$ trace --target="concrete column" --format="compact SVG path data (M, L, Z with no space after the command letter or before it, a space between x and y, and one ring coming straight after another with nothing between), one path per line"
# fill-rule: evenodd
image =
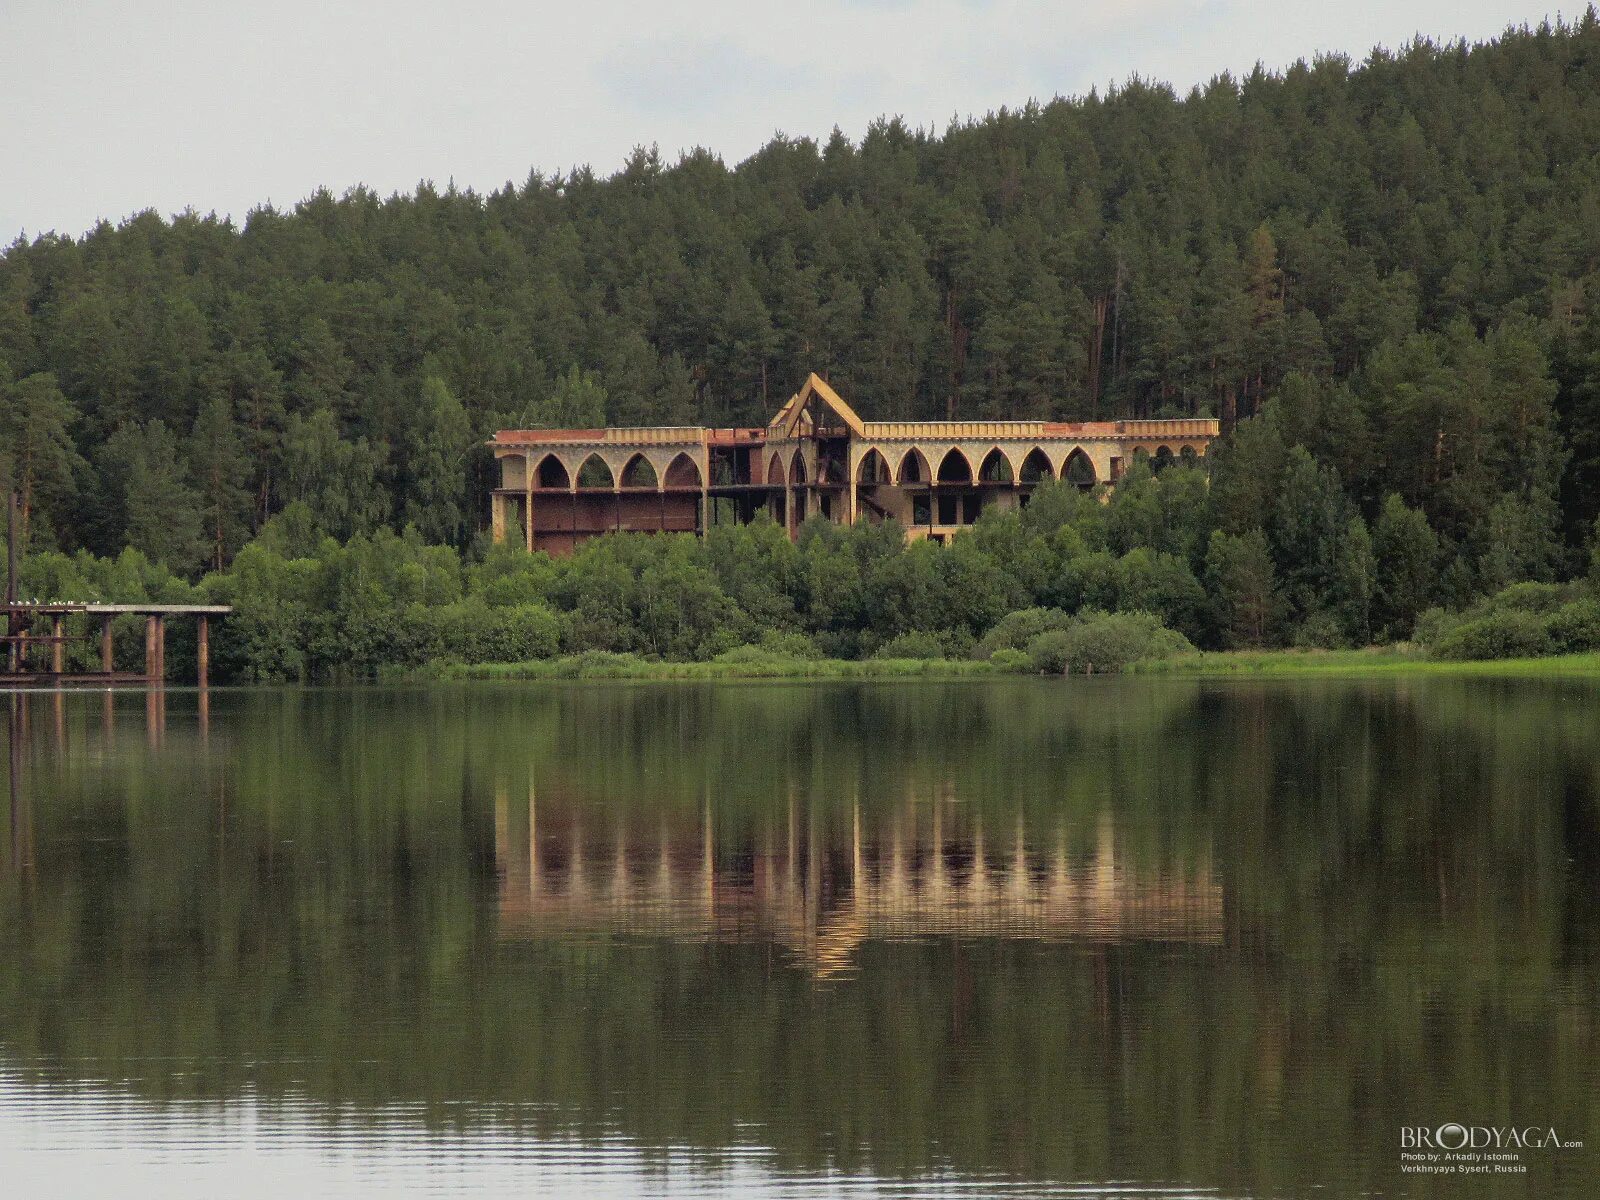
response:
M60 675L65 673L64 617L60 614L52 614L51 623L51 669L54 674Z
M534 468L531 455L524 454L525 522L525 548L528 553L533 553L535 546L534 523Z
M198 685L202 690L208 686L209 661L209 625L207 615L202 614L198 617L197 638L197 679Z
M156 631L157 618L153 615L147 615L145 621L145 674L148 679L156 678L158 667L156 647L157 636Z
M491 520L492 540L495 545L503 543L505 538L506 514L507 497L501 494L492 494L491 499Z
M114 671L113 635L113 627L114 617L108 614L102 617L102 622L100 644L101 670L108 674Z

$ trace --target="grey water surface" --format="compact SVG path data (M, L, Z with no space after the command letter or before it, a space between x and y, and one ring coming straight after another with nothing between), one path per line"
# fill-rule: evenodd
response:
M10 731L0 883L0 1180L12 1196L742 1195L1600 1196L1600 686L1583 680L1396 677L1370 680L1005 679L950 682L476 685L0 695ZM1416 1141L1459 1124L1470 1143L1457 1161Z

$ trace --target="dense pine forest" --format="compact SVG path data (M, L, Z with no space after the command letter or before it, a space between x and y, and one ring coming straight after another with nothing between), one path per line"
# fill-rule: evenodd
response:
M316 193L290 211L255 209L242 221L147 212L84 235L19 237L0 257L0 430L31 553L116 555L128 548L182 579L225 570L274 515L289 509L295 531L366 544L387 528L480 560L491 466L480 440L501 425L761 422L814 369L870 417L1093 417L1216 414L1229 434L1213 456L1210 489L1152 482L1192 506L1183 530L1087 545L1092 552L1173 554L1217 604L1212 535L1233 540L1267 587L1257 621L1216 614L1190 623L1201 642L1266 642L1408 636L1404 621L1436 604L1459 610L1510 584L1584 574L1600 504L1600 21L1592 9L1577 21L1513 30L1488 45L1415 43L1356 62L1336 56L1214 81L1183 96L1153 81L1002 111L934 133L882 119L857 143L837 131L824 142L779 136L737 167L699 149L671 163L641 148L610 178L582 168L482 194L424 184L407 196ZM1405 600L1336 620L1330 572L1372 559L1372 577L1405 575Z

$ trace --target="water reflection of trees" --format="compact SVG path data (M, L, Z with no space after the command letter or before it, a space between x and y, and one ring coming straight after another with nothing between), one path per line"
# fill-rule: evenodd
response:
M1125 681L1088 686L644 687L213 694L203 727L191 693L171 692L155 728L140 696L31 697L7 799L12 846L0 895L0 1051L9 1067L56 1077L122 1079L150 1096L301 1093L349 1111L397 1098L422 1102L437 1123L491 1111L532 1128L622 1131L650 1145L769 1143L780 1164L918 1172L933 1163L1051 1178L1137 1178L1293 1190L1329 1177L1393 1188L1396 1126L1416 1119L1543 1119L1598 1144L1590 1062L1596 1045L1596 770L1591 693L1567 685L1440 681L1300 685ZM705 872L712 932L589 924L544 937L557 914L515 900L536 873L567 887L573 824L593 889L647 881L664 845L684 881ZM1098 870L1128 912L1145 896L1184 897L1185 935L1084 919ZM1060 879L1087 889L1051 928L1021 920ZM855 898L899 878L913 899L910 926ZM978 878L990 907L961 920L948 890ZM1572 1184L1584 1158L1541 1162L1538 1188Z

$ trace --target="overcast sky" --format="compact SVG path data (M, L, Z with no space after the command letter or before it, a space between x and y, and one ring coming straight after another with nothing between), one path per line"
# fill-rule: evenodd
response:
M609 175L634 145L657 143L666 156L700 144L737 163L776 132L825 137L836 124L854 139L881 113L941 128L951 119L1142 75L1188 87L1226 69L1238 73L1334 49L1361 58L1375 43L1395 48L1415 34L1481 39L1553 11L1528 0L1101 0L824 0L782 5L739 0L624 3L619 0L282 0L252 4L226 0L0 0L0 245L20 231L80 233L102 217L115 221L144 208L244 214L263 201L288 207L321 184L338 192L362 182L386 195L425 179L483 190L584 162Z

